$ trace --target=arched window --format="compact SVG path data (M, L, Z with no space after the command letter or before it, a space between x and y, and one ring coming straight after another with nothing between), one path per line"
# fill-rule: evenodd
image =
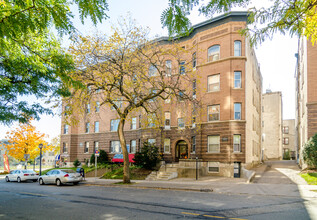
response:
M234 56L241 56L241 41L237 40L235 41L234 42Z
M220 45L215 45L208 48L208 62L213 61L219 60L220 56Z

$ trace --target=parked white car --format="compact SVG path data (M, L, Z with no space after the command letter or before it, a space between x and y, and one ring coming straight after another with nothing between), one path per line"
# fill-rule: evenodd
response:
M66 183L72 183L75 185L77 185L81 180L82 182L82 177L80 173L75 172L74 170L68 169L54 169L56 170L51 170L46 173L45 175L41 175L39 178L39 183L40 185L49 184L55 184L58 186L59 186Z
M32 170L12 170L14 171L10 171L10 173L6 175L5 179L6 179L7 182L13 181L17 181L18 182L30 180L34 182L36 182L38 178L38 173Z

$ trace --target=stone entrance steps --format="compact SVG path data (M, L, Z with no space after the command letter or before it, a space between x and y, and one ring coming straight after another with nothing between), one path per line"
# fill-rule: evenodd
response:
M160 167L159 171L153 171L147 176L146 180L152 181L161 180L168 180L172 179L177 178L178 174L177 172L178 164L165 164Z

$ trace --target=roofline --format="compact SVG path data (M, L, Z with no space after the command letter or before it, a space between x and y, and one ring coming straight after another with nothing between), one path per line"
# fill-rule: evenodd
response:
M189 37L194 33L200 29L209 25L213 23L215 24L218 22L220 22L225 19L232 17L239 17L244 18L245 21L248 22L248 16L249 12L245 11L232 11L234 12L229 12L224 14L210 19L194 25L192 26L190 31L188 35L179 37L172 37L164 36L154 39L155 42L170 41L176 40Z

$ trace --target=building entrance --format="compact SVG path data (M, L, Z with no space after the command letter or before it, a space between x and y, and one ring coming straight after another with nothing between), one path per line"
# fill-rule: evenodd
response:
M176 145L175 152L175 161L178 162L180 158L181 159L187 159L188 157L188 144L183 140L179 141L178 141Z

